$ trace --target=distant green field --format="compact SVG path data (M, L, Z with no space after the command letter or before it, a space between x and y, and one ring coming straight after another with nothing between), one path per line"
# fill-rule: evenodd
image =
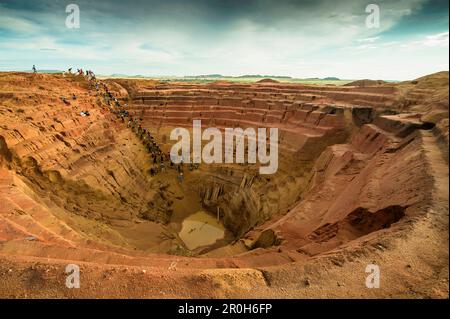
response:
M104 78L116 78L139 79L149 79L172 82L202 83L210 83L219 81L223 81L243 83L254 83L263 79L260 77L211 77L212 78L204 77L159 77L129 76L125 77L119 76L98 76ZM351 82L355 80L336 80L314 79L283 78L272 78L281 83L294 83L305 84L328 85L335 85L337 86L346 84Z
M112 79L116 78L131 79L148 79L172 82L204 83L208 83L220 81L224 81L242 83L254 83L263 79L265 77L257 76L254 77L250 76L240 76L236 77L218 76L213 77L201 76L202 77L194 76L190 77L190 76L181 77L173 76L159 76L161 77L139 75L133 76L123 74L115 74L111 75L97 75L98 78L103 79ZM283 77L266 77L282 83L314 84L317 85L333 85L340 86L354 81L355 80L331 79L321 79L317 78L310 79L306 79ZM38 73L53 74L63 73L62 71L56 70L38 70ZM21 71L30 73L32 71Z
M188 76L183 77L169 76L146 76L138 75L134 76L120 75L101 75L97 76L104 79L108 78L112 79L116 78L131 79L140 79L142 80L147 79L171 82L201 83L210 83L219 81L223 81L241 83L256 83L264 78L260 76L251 77L253 76L241 76L237 77L217 76L210 77L204 76L199 77L195 76L192 77ZM346 84L355 80L329 79L310 78L306 79L283 77L267 77L282 83L314 84L319 85L335 85L337 86Z
M174 81L183 82L208 83L218 81L224 81L246 83L253 83L261 80L261 77L232 77L210 78L194 78L159 78L162 80ZM351 82L354 80L333 80L311 79L284 78L273 78L277 81L283 83L292 83L307 84L330 85L343 85Z

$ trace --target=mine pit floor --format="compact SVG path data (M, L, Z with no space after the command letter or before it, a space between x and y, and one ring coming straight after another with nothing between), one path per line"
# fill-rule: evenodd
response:
M224 226L215 218L206 212L204 211L198 211L185 219L182 224L182 228L179 235L183 242L187 247L188 249L192 250L203 246L207 246L212 244L218 240L223 238L225 233Z

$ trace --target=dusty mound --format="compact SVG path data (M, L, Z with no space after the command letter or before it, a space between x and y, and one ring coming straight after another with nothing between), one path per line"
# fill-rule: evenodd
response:
M440 72L439 72L424 76L416 79L412 81L409 81L413 84L416 84L421 87L424 88L428 87L434 89L447 86L449 85L449 71L442 71Z
M422 119L427 114L419 110L426 104L432 110L441 108L426 101L436 88L433 84L425 91L410 91L421 82L362 87L343 87L285 84L270 86L236 83L213 85L134 80L89 81L82 77L0 72L0 272L0 297L35 297L249 297L337 297L448 297L448 155L445 151L448 140L448 116L443 115L437 124ZM277 128L279 135L278 170L272 175L260 175L259 166L248 162L173 166L166 155L174 142L169 137L174 127L192 129L192 119L201 120L204 127L229 128ZM64 269L68 263L80 265L83 274L82 289L65 289ZM382 289L368 289L364 286L366 265L376 263L382 270ZM407 96L408 106L399 103Z
M398 84L398 90L396 108L421 113L423 121L434 123L438 128L445 124L445 120L448 120L448 116L449 102L448 98L449 94L449 71L444 71L429 75L410 81L403 82ZM439 124L442 120L444 123ZM449 136L445 132L443 134Z
M376 86L385 84L386 82L382 80L374 80L365 79L361 80L357 80L343 85L346 86L365 87Z
M266 78L262 79L256 82L257 83L269 83L267 84L274 83L280 83L279 81L269 78Z

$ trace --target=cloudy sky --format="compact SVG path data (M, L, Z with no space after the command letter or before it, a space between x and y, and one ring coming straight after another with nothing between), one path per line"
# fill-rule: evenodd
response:
M0 0L0 70L29 70L34 63L40 69L66 69L70 66L93 70L100 74L189 75L220 73L226 75L261 74L300 77L318 77L335 76L347 79L365 78L395 80L410 79L449 68L449 37L448 0L273 0L148 0L110 1ZM66 28L66 5L76 3L80 10L80 28ZM378 4L380 9L379 28L368 28L366 6L372 3Z

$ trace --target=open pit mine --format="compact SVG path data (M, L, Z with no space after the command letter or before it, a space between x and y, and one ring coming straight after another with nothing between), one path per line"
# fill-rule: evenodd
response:
M110 297L141 298L400 298L448 298L448 72L441 72L410 81L397 83L358 81L341 86L304 85L264 80L254 83L211 82L207 84L139 79L88 79L84 76L0 72L0 298L105 298ZM275 174L260 174L259 163L226 163L172 164L167 155L175 142L169 137L174 128L185 128L191 132L194 120L201 120L202 128L278 128L278 166ZM79 269L79 288L67 287L67 268ZM379 272L377 285L367 285L372 268ZM155 147L162 153L161 158L152 151Z

